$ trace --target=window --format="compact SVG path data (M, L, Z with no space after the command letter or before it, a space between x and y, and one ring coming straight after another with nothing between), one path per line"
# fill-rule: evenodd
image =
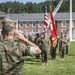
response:
M26 22L26 28L29 28L29 22Z
M34 28L36 27L36 23L34 21L32 24L33 29Z
M37 31L40 33L42 32L42 29Z
M20 22L19 27L22 28L23 26L23 22Z
M62 21L62 27L66 27L66 21Z
M42 22L39 22L38 25L38 27L42 27Z
M36 32L35 28L33 31L32 29L32 32Z
M27 33L31 32L27 29L26 32Z
M66 31L66 29L62 29L62 32L65 33Z

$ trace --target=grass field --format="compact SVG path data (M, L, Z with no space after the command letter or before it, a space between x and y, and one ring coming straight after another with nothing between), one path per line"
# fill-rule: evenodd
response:
M75 42L71 42L70 49L69 50L69 54L67 57L66 55L64 61L61 61L59 56L59 52L57 49L57 55L55 60L52 60L50 55L48 53L48 65L42 65L41 58L39 59L34 58L36 57L28 57L30 56L25 57L25 62L24 67L23 71L24 69L24 75L75 75Z

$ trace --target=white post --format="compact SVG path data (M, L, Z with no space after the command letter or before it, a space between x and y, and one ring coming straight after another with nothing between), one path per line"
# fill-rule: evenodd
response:
M62 4L64 0L60 0L58 4L54 10L53 12L53 16L55 16L55 15L59 9ZM48 27L50 23L50 18L49 16L48 23ZM50 0L46 0L48 1Z
M18 20L17 18L16 25L17 30L18 28Z
M8 8L8 20L9 18L9 14L10 8Z
M70 41L72 41L72 0L70 0Z

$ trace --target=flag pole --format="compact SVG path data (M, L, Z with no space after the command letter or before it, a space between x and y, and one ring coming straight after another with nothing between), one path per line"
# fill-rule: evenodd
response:
M72 41L72 0L70 0L70 41Z
M48 23L48 16L47 11L46 0L44 3L44 24L43 31L47 33L47 29Z

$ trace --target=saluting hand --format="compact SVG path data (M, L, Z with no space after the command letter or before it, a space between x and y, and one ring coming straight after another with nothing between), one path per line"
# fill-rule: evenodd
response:
M18 30L15 30L15 36L21 40L25 41L24 40L26 41L27 40L21 33L20 34Z

